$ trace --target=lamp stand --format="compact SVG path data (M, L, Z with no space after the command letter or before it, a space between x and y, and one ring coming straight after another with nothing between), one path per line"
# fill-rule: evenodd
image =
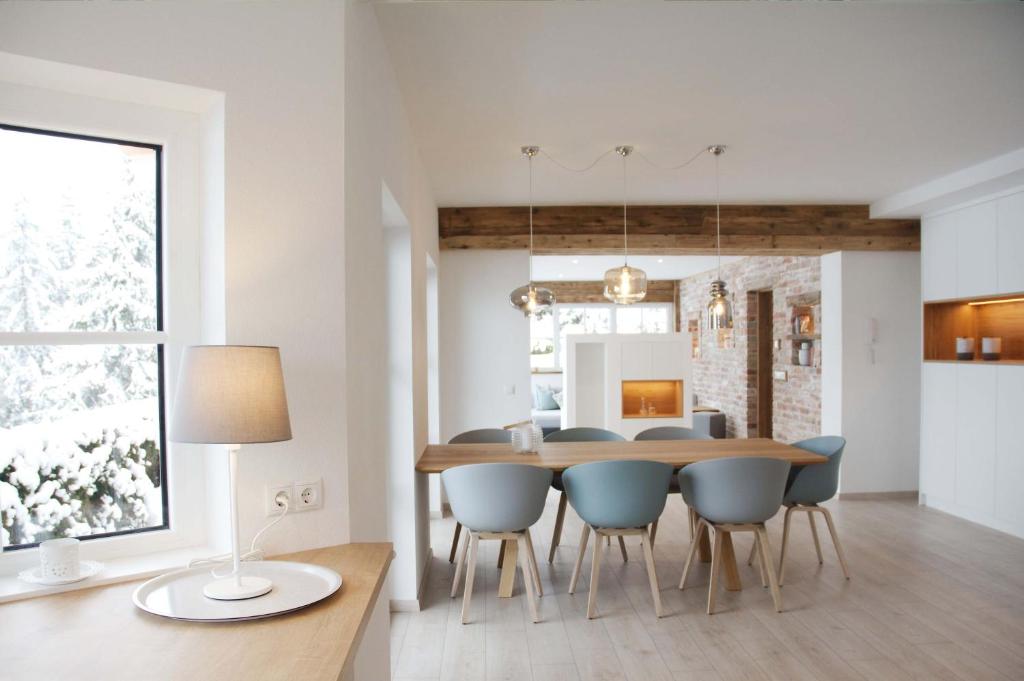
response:
M206 597L218 600L239 600L259 597L271 591L273 584L270 580L260 577L242 575L239 542L237 490L237 461L240 444L227 445L229 458L229 472L232 554L232 572L226 577L218 579L205 585L203 592Z

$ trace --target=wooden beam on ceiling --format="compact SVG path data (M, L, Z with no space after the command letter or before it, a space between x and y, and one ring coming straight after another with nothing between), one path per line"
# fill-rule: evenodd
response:
M863 251L915 251L920 249L920 221L915 219L871 219L867 205L726 205L721 208L722 253L728 255L817 255L840 250ZM668 255L706 255L715 253L715 205L641 205L628 207L630 253ZM574 254L599 255L619 253L622 249L622 206L543 206L534 208L534 253L542 255ZM440 248L446 250L469 249L524 249L528 247L528 208L520 206L502 207L444 207L438 209Z
M547 288L553 292L557 303L606 303L610 302L604 297L604 281L577 281L556 280L535 282L535 286ZM647 294L642 302L647 303L670 303L675 302L675 292L678 282L669 280L648 280Z

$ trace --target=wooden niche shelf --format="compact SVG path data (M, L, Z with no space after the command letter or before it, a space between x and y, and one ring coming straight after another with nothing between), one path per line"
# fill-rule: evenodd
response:
M683 380L623 380L622 385L622 419L646 418L679 418L683 416Z
M932 302L925 303L923 313L923 357L925 361L957 361L955 343L956 337L968 337L974 339L976 361L982 361L982 337L1001 337L1002 346L1000 359L989 363L1021 363L1024 359L1024 293L1011 295Z

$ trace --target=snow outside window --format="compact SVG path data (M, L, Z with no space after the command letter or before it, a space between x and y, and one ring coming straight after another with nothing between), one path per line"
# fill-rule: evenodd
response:
M161 146L93 138L1 125L0 130L0 480L0 538L4 551L27 547L53 537L92 538L168 527L163 404L163 333L161 307Z

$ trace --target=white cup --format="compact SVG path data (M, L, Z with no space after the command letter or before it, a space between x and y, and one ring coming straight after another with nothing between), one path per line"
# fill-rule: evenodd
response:
M41 576L48 580L56 580L77 579L80 575L79 540L74 538L49 539L40 543Z
M984 337L982 340L982 354L999 354L1001 351L1001 338L997 337Z

